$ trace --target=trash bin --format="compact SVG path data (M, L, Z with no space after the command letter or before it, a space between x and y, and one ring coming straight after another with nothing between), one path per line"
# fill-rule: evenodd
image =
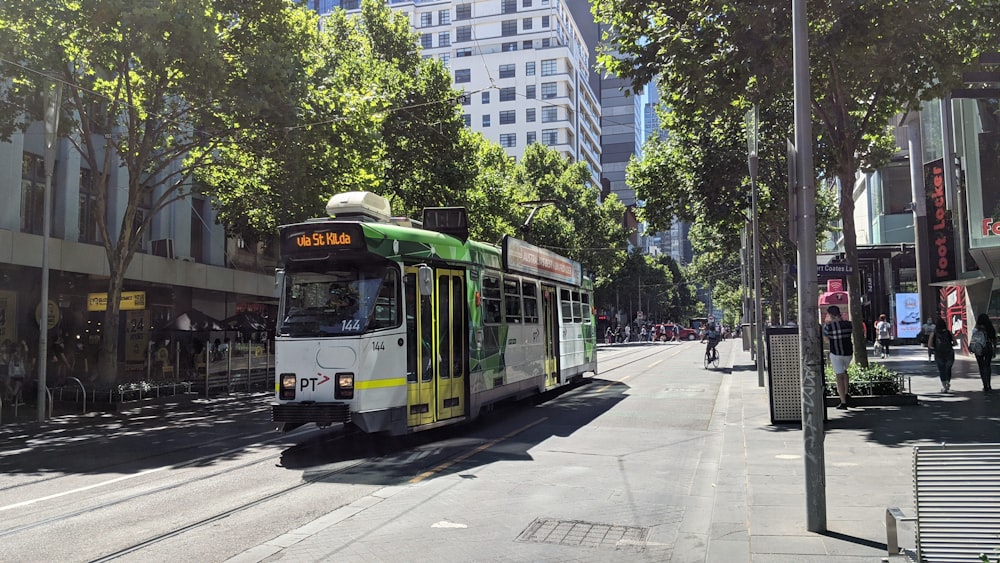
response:
M750 351L752 346L752 341L751 326L748 322L741 325L741 333L744 351Z
M766 329L766 367L768 374L768 387L770 407L771 423L800 423L802 419L802 401L799 330L797 326L789 327L774 326Z

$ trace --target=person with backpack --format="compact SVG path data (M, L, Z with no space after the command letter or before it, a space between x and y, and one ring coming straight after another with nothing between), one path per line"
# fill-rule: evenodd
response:
M848 368L853 358L852 323L842 318L840 308L834 304L827 308L827 322L823 325L822 334L828 338L830 346L830 362L835 375L836 387L840 401L836 407L839 410L846 410L848 406L848 399L849 383Z
M952 376L952 368L955 360L954 347L954 338L944 319L938 318L935 322L935 330L931 335L929 339L928 346L934 350L935 359L942 385L941 392L945 393L950 392L950 383Z
M996 340L996 331L987 313L981 313L977 318L970 342L969 348L976 358L983 387L984 394L988 394L992 391L991 384L991 360L995 354Z
M929 341L930 335L935 331L935 324L932 318L928 317L925 324L922 325L920 334L918 337L918 342L927 348L928 357L928 361L933 361L933 349L929 345Z

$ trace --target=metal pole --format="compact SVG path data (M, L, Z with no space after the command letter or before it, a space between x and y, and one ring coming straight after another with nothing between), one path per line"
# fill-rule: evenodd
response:
M753 109L747 113L746 120L748 151L748 165L751 182L751 195L754 265L754 272L755 328L756 362L758 374L758 387L764 387L764 369L763 324L761 285L760 281L761 275L760 241L756 181L759 163L758 150L759 121L757 104L754 104Z
M807 510L807 530L814 532L826 532L825 462L823 416L825 409L823 385L821 336L818 327L818 291L816 261L815 175L813 159L807 20L804 0L792 0L794 81L794 123L798 170L797 179L800 184L798 191L798 292L800 339L800 361L803 385L802 393L805 487Z
M911 179L911 189L913 201L915 250L917 282L920 304L921 316L935 318L939 316L936 291L936 287L930 286L932 263L937 254L932 254L929 238L921 133L921 117L919 112L909 112L906 122Z
M51 226L52 194L52 178L54 170L62 83L55 81L45 85L45 152L44 157L45 181L43 203L43 234L41 274L41 289L39 323L40 328L38 366L37 419L40 423L46 421L47 388L46 384L47 372L47 339L49 308L49 274L48 251Z
M760 257L760 239L758 221L756 174L758 156L755 154L750 157L752 170L751 179L753 226L753 250L754 256L753 260L754 268L755 333L756 361L758 376L758 387L764 387L763 334L763 320L761 290L760 280L761 276Z

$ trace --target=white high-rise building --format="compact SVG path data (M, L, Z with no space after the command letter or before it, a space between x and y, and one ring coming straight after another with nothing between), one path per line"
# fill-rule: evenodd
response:
M513 157L520 158L526 146L538 142L553 148L574 161L586 162L591 171L595 185L600 185L601 169L600 104L589 84L591 70L588 48L564 0L390 1L390 7L409 14L414 30L419 33L423 56L439 58L449 67L455 87L467 92L462 101L466 126L497 142ZM313 0L309 5L322 14L340 6L351 12L360 8L358 0L336 2Z

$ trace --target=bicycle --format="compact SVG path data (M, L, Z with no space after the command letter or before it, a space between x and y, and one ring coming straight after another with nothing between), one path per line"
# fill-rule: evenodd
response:
M714 368L718 368L719 364L719 355L718 350L714 347L706 350L704 357L704 366L706 370L711 366Z

